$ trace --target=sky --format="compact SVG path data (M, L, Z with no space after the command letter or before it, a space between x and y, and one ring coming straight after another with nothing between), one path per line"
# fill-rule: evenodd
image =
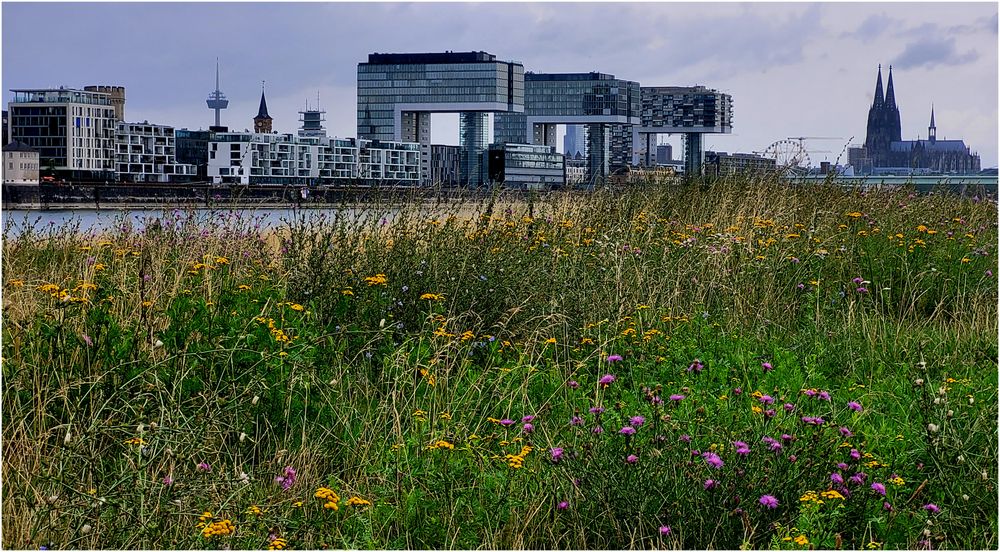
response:
M221 61L222 89L231 101L221 118L231 129L251 128L265 80L268 110L279 133L298 129L298 112L319 96L330 136L356 136L356 66L374 52L486 51L536 72L604 72L648 86L707 86L733 95L733 134L706 136L706 150L760 152L773 142L790 137L831 137L802 141L812 161L835 160L848 143L862 145L878 67L892 65L904 139L925 138L933 103L939 139L961 139L982 157L983 168L998 166L998 3L290 3L2 3L2 23L2 87L7 102L13 88L81 87L92 84L123 85L127 88L126 119L196 129L211 126L214 116L204 103L214 86L216 57ZM457 115L433 115L432 142L458 144ZM679 155L680 137L663 137Z

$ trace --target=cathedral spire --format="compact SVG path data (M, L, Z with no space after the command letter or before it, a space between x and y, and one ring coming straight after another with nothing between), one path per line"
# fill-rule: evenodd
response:
M932 105L931 116L930 120L930 124L928 128L928 140L932 143L936 142L936 128L935 121L933 103Z
M888 81L886 89L885 99L885 103L888 108L892 109L896 107L894 93L893 81L892 72L892 68L890 64L889 68Z
M883 92L882 76L881 71L881 66L879 63L878 70L878 75L874 99L873 103L873 107L880 107L884 103Z

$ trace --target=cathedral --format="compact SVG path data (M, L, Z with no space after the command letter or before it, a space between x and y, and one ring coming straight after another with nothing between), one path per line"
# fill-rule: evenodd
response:
M927 139L902 140L899 108L896 103L891 65L884 93L881 66L879 66L874 99L868 115L866 140L863 148L854 148L849 152L851 165L864 174L973 174L981 171L979 155L971 152L962 140L937 140L933 106L931 110Z

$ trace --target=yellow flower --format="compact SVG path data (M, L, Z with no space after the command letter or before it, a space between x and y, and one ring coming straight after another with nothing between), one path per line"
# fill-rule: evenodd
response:
M329 501L324 503L323 508L326 509L331 509L335 511L339 510L339 506L337 502L331 501Z
M450 413L446 412L442 412L439 416L441 418L446 420L450 420L452 419L452 415Z
M323 500L330 502L339 502L339 495L331 489L324 487L320 487L314 495L315 498Z
M547 344L556 344L557 342L558 341L554 338L547 338L544 343Z
M286 548L287 544L286 540L279 538L275 538L269 545L268 550L282 550Z
M134 445L141 446L146 444L146 441L138 437L134 437L124 441L124 444Z
M256 505L252 505L248 507L247 512L248 514L260 517L264 513L263 510L258 506Z
M821 493L821 497L828 499L835 499L844 500L844 496L839 493L838 491L834 490L829 490Z
M420 300L442 301L445 297L441 294L425 293L420 296Z
M213 522L202 529L202 536L205 538L210 538L213 536L222 536L231 534L235 531L235 527L228 518L217 522Z
M794 542L799 545L804 546L809 544L809 540L808 539L804 534L801 534L796 537L795 536Z
M304 308L302 305L295 303L297 304L291 304L290 307L293 310L300 312L304 310Z
M964 257L961 259L961 263L963 263L963 264L971 262L971 258L970 260L968 257Z
M373 286L380 285L384 286L387 285L388 280L385 274L380 273L373 276L367 277L364 279L368 286Z
M866 548L870 549L874 549L879 547L882 543L874 541L870 541L866 546Z
M229 262L228 258L224 257L216 257L215 259L215 263L218 264L229 264Z
M860 218L863 214L859 212L851 212L846 214L847 217L852 218Z
M371 502L360 497L356 496L352 496L352 497L348 499L347 504L350 506L366 506L371 505Z

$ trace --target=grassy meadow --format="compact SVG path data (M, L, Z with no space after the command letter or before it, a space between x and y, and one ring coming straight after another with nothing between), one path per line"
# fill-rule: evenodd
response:
M792 188L765 177L743 176L705 186L644 185L632 189L429 203L388 196L362 211L261 229L252 213L167 212L140 230L125 222L99 234L72 228L44 228L4 237L2 260L2 544L5 548L226 549L416 548L587 549L677 548L832 549L996 549L998 499L997 202L993 199L913 194L906 190L858 192L827 186Z

